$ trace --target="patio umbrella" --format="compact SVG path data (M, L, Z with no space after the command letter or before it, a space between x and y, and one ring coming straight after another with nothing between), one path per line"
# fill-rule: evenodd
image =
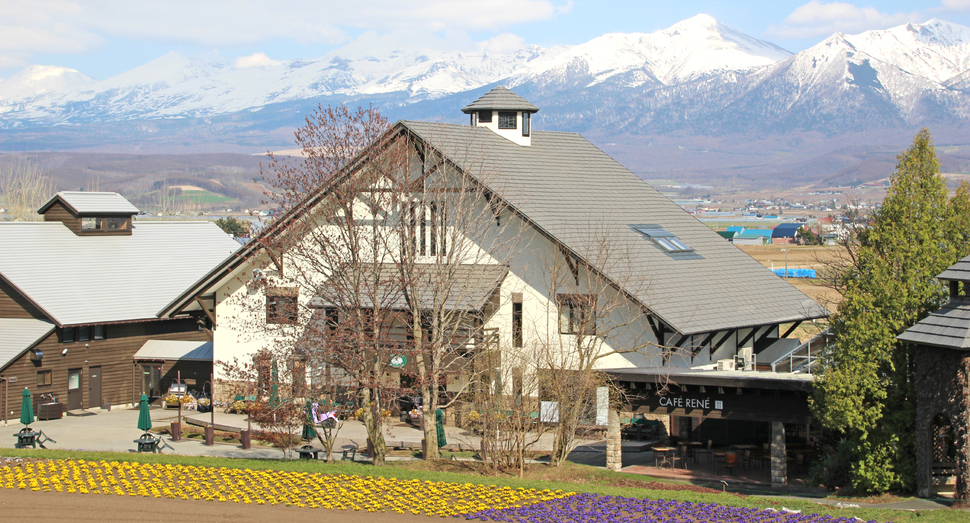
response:
M271 364L271 381L269 399L269 408L273 410L279 407L280 403L278 379L278 368L276 360L274 359Z
M20 418L20 422L28 428L30 424L34 421L34 415L31 398L31 393L26 386L22 394L22 406Z
M138 428L143 431L146 432L152 428L152 426L149 409L149 400L147 395L143 393L140 398L139 411Z
M447 444L444 428L444 413L442 409L438 408L435 412L436 412L436 424L437 438L438 446L441 447Z
M313 421L312 406L311 402L307 402L305 406L303 429L302 430L302 439L308 441L317 436L317 434L313 426Z

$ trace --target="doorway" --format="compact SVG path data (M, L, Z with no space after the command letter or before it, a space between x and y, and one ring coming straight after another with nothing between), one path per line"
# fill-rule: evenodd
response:
M101 407L102 403L101 370L100 366L89 367L89 408Z
M142 392L148 396L150 401L161 396L161 365L157 364L142 364Z
M82 369L68 369L68 387L67 410L77 410L82 408L83 394L83 390L81 389L82 377Z

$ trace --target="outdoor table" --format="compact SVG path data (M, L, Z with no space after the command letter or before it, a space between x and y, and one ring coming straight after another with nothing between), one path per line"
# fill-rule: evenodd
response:
M688 452L688 456L696 462L697 458L695 450L696 449L705 445L701 442L697 441L692 441L690 442L682 442L683 445L687 446Z
M733 445L733 448L740 450L755 450L759 448L757 445L745 444L742 444L738 445Z
M294 449L299 455L301 459L318 459L318 455L322 450L322 449L314 447L307 445L305 445Z
M670 459L670 454L676 451L676 449L672 447L652 447L652 449L655 453L655 466L658 468L668 467L673 469L673 460ZM657 458L659 458L659 465Z
M40 433L31 429L23 429L12 436L19 438L14 448L25 448L28 446L35 448L37 447L37 437L39 437Z
M161 441L160 438L157 439L146 433L137 439L132 441L137 444L137 450L139 453L144 452L150 452L155 453L160 451L158 443Z

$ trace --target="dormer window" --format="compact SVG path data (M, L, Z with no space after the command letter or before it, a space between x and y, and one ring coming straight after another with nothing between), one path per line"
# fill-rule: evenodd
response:
M131 227L131 216L123 217L81 217L81 228L82 232L128 231Z
M499 129L517 129L517 113L513 112L499 112Z

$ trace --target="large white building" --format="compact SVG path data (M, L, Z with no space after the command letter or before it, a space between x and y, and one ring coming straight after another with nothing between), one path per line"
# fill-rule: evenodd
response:
M786 338L800 323L828 316L825 309L718 235L578 134L533 130L532 117L540 109L503 87L497 87L462 110L470 116L470 126L404 121L393 124L387 136L408 135L422 154L435 154L458 175L487 186L480 205L496 207L496 226L516 231L522 245L505 257L492 255L480 238L468 238L481 247L468 273L467 307L480 307L483 327L497 332L503 352L538 346L557 346L569 352L584 321L595 316L595 324L584 333L600 340L602 357L596 362L597 368L636 371L650 375L707 372L721 360L737 360L754 377L759 353L779 354L799 344ZM205 308L215 319L215 360L245 359L272 341L270 336L236 330L241 315L261 313L264 303L282 299L265 293L287 294L301 303L327 307L326 300L297 291L285 291L287 252L268 254L258 237L163 310L172 317ZM325 205L330 187L325 186L308 195L304 205L277 220L263 235L279 234L310 208ZM343 173L351 177L368 170L366 155ZM271 286L259 288L251 284L254 274L274 280ZM420 242L433 252L430 240L422 233ZM419 214L434 221L434 209ZM503 358L503 365L514 365L515 358ZM238 303L258 303L245 311ZM629 372L620 380L636 381ZM443 227L453 226L450 215ZM332 275L320 275L321 284Z

